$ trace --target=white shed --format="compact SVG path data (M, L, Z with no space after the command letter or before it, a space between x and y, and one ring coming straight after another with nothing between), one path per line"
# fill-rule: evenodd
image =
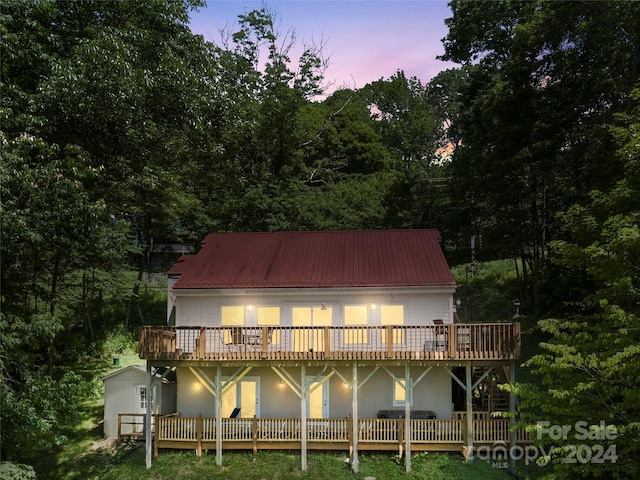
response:
M144 418L148 398L146 390L146 370L144 365L132 365L113 372L102 377L105 389L104 394L104 434L106 439L118 439L118 417L121 416L121 435L139 435L143 434ZM154 369L153 374L156 384L153 390L151 411L155 414L167 414L175 412L176 404L176 392L175 373L170 371L168 375L163 375L165 372Z

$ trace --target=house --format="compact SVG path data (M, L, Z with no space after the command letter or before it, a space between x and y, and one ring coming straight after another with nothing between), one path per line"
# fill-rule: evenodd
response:
M102 377L105 391L104 420L104 434L106 439L120 440L124 438L133 438L142 437L144 433L144 424L143 417L146 413L148 400L146 380L146 367L139 365L133 365L115 371ZM168 375L163 376L159 371L154 371L153 376L157 383L154 388L152 398L157 400L152 400L151 411L154 415L176 412L176 383L168 378L170 372L166 371Z
M458 324L454 303L455 284L435 230L387 230L383 231L346 231L208 234L196 255L182 257L168 272L168 327L142 327L139 341L140 357L147 360L148 369L159 366L176 369L178 416L159 420L155 436L147 435L147 465L151 464L151 448L176 448L215 449L218 463L222 462L222 449L294 448L301 450L302 467L305 471L307 449L343 449L349 453L353 469L358 470L358 450L400 450L410 470L410 451L428 450L473 451L474 444L516 441L507 420L491 420L489 411L499 405L495 384L513 380L513 361L519 354L519 323ZM502 406L514 408L513 397Z

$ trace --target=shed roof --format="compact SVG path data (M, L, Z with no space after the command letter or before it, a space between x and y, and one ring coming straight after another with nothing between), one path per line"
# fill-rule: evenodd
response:
M213 233L205 238L202 249L196 255L184 256L169 270L169 275L179 277L173 289L301 288L431 286L454 286L455 282L440 246L440 235L435 229L416 230L327 231L305 232Z
M104 382L109 379L119 376L127 372L133 372L140 375L142 379L146 378L146 365L130 365L124 368L120 368L112 372L101 377L101 380ZM164 367L154 367L152 374L156 377L162 377L162 373L164 373ZM171 382L167 378L163 378L163 382Z

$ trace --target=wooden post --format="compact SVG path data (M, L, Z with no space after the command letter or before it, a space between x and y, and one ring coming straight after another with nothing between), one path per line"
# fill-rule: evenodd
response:
M206 343L205 328L201 326L200 330L200 334L198 340L198 346L197 359L201 359L204 358L206 350Z
M330 329L327 325L323 328L324 342L324 358L326 359L330 357L331 350L330 333Z
M154 439L154 459L157 459L159 454L159 445L158 445L160 426L161 418L162 417L158 416L156 417L154 435L153 434Z
M197 440L196 455L199 457L203 456L202 455L202 447L203 427L203 423L202 414L199 414L197 419L196 420L196 442Z
M386 329L386 333L387 353L387 357L389 358L393 358L393 326L389 325L385 327Z
M473 424L472 383L472 374L471 363L469 360L466 364L466 445L469 465L473 463Z
M120 442L122 437L122 415L120 414L118 414L117 433L117 441Z
M216 375L215 386L216 395L214 402L214 406L216 418L215 431L216 429L216 464L221 467L222 463L222 416L221 411L222 381L221 365L218 363Z
M262 328L261 340L262 338L262 353L264 354L267 352L268 348L270 331L270 327L264 326Z
M352 454L352 466L353 472L357 474L359 469L358 450L358 425L359 421L358 404L358 367L356 362L354 362L352 368L352 417L350 426L351 430L350 434L352 438L353 451Z
M489 379L489 401L488 410L490 413L494 411L494 391L495 383L494 376L490 374Z
M405 367L405 426L404 430L405 436L405 460L406 472L410 472L411 468L411 416L410 414L411 410L413 386L411 376L410 366L409 362L406 362Z
M397 432L398 442L399 457L402 457L403 453L404 431L404 425L403 416L401 413L396 421Z
M510 424L510 470L515 476L516 472L516 458L511 452L515 451L517 439L517 433L515 429L516 419L516 399L515 394L512 389L509 393L509 409L511 413ZM512 360L509 367L509 382L512 387L515 382L515 362Z
M306 366L302 363L301 368L301 423L301 470L306 473L307 467L307 417L306 411L307 409L307 395Z
M448 344L449 348L448 350L449 358L456 358L457 342L457 330L458 326L455 324L451 324L446 326L448 329Z
M352 464L353 469L354 447L354 427L353 429L354 424L352 416L350 415L347 422L347 432L349 447L349 458Z
M152 369L151 362L147 359L146 372L146 404L145 427L146 461L146 469L150 468L152 464L152 448L151 425L152 403L152 375L151 377Z
M256 415L253 416L252 425L252 433L253 455L253 460L255 463L257 456L257 450L258 428L258 424Z

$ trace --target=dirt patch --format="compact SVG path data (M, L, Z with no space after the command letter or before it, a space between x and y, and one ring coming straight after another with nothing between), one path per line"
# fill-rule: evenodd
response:
M105 440L95 441L90 445L89 450L94 452L103 451L112 451L116 449L117 443L115 439L103 439Z

